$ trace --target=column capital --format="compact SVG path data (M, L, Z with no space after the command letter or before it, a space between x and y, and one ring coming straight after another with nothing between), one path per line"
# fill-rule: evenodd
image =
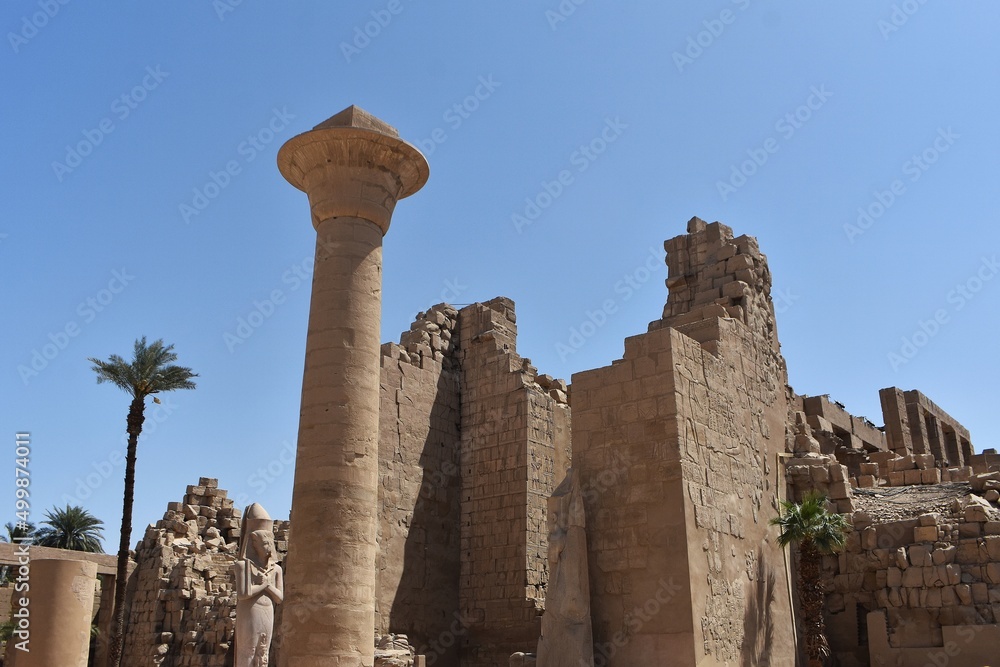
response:
M308 194L314 227L324 220L337 217L352 217L372 221L386 234L397 201L418 191L428 180L429 167L425 158L415 147L401 139L396 129L356 106L351 106L308 131L292 138L280 148L277 160L280 173L294 186Z

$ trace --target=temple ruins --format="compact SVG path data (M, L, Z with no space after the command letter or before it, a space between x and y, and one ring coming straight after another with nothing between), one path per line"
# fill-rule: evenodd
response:
M648 329L625 339L621 357L607 366L574 373L571 384L544 373L518 353L516 305L504 296L460 307L439 303L420 313L398 341L378 345L382 242L397 200L415 192L427 178L427 162L383 122L353 107L288 142L278 156L282 175L307 193L318 240L291 521L273 521L274 546L284 560L285 602L277 608L270 664L282 667L596 667L748 665L792 667L800 663L795 550L778 547L772 520L781 503L819 491L850 523L845 550L823 561L830 663L844 667L940 664L968 667L996 664L1000 642L1000 456L988 449L976 454L968 430L918 390L881 389L882 427L851 413L829 396L800 396L790 386L779 342L768 261L753 237L695 218L665 243L668 291L662 313L652 313ZM125 667L225 667L233 662L236 597L231 571L241 534L239 512L215 478L201 478L144 532L131 580Z

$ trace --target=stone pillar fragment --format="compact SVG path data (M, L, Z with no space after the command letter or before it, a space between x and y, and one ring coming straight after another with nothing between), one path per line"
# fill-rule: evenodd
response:
M87 667L90 633L97 579L97 563L73 560L39 559L30 563L30 586L27 621L29 634L27 652L17 652L17 667ZM18 639L16 634L12 641L16 643Z
M382 238L387 231L396 202L420 189L429 175L426 160L389 125L352 106L309 131L291 139L279 151L278 166L285 179L308 194L317 244L308 330L291 519L283 617L281 663L286 667L372 667L374 659L374 606L376 586L380 333Z

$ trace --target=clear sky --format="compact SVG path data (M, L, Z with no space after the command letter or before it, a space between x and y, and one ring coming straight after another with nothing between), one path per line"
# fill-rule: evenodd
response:
M281 143L354 103L385 119L426 153L432 172L426 188L398 205L384 251L383 341L396 340L418 312L444 299L460 305L506 294L518 304L519 352L556 377L607 364L622 354L624 337L645 331L665 303L663 240L681 234L693 215L757 236L773 271L780 334L792 384L800 394L828 394L881 425L879 387L919 388L970 429L977 449L1000 445L996 400L1000 233L998 229L1000 6L990 1L781 3L750 0L679 3L580 0L464 3L409 0L279 3L227 0L172 4L8 0L0 11L5 36L0 55L6 124L2 171L7 212L0 221L0 260L7 317L0 353L0 413L8 470L14 471L15 432L30 431L32 519L57 504L82 504L107 523L108 550L115 550L121 512L126 394L96 382L86 358L129 353L136 337L164 338L200 376L197 390L163 395L164 406L149 411L139 453L133 541L201 476L216 477L240 502L259 501L278 519L289 514L314 238L305 196L281 179L274 162ZM13 483L6 500L0 519L14 517Z

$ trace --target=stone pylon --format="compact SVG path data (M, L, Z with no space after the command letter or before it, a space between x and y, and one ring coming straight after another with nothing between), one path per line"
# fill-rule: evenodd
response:
M379 379L382 243L397 201L418 191L428 179L428 165L421 152L399 138L397 130L354 105L284 144L278 154L278 168L290 183L308 194L317 244L308 329L292 506L281 642L281 667L369 667L373 666L378 472Z

